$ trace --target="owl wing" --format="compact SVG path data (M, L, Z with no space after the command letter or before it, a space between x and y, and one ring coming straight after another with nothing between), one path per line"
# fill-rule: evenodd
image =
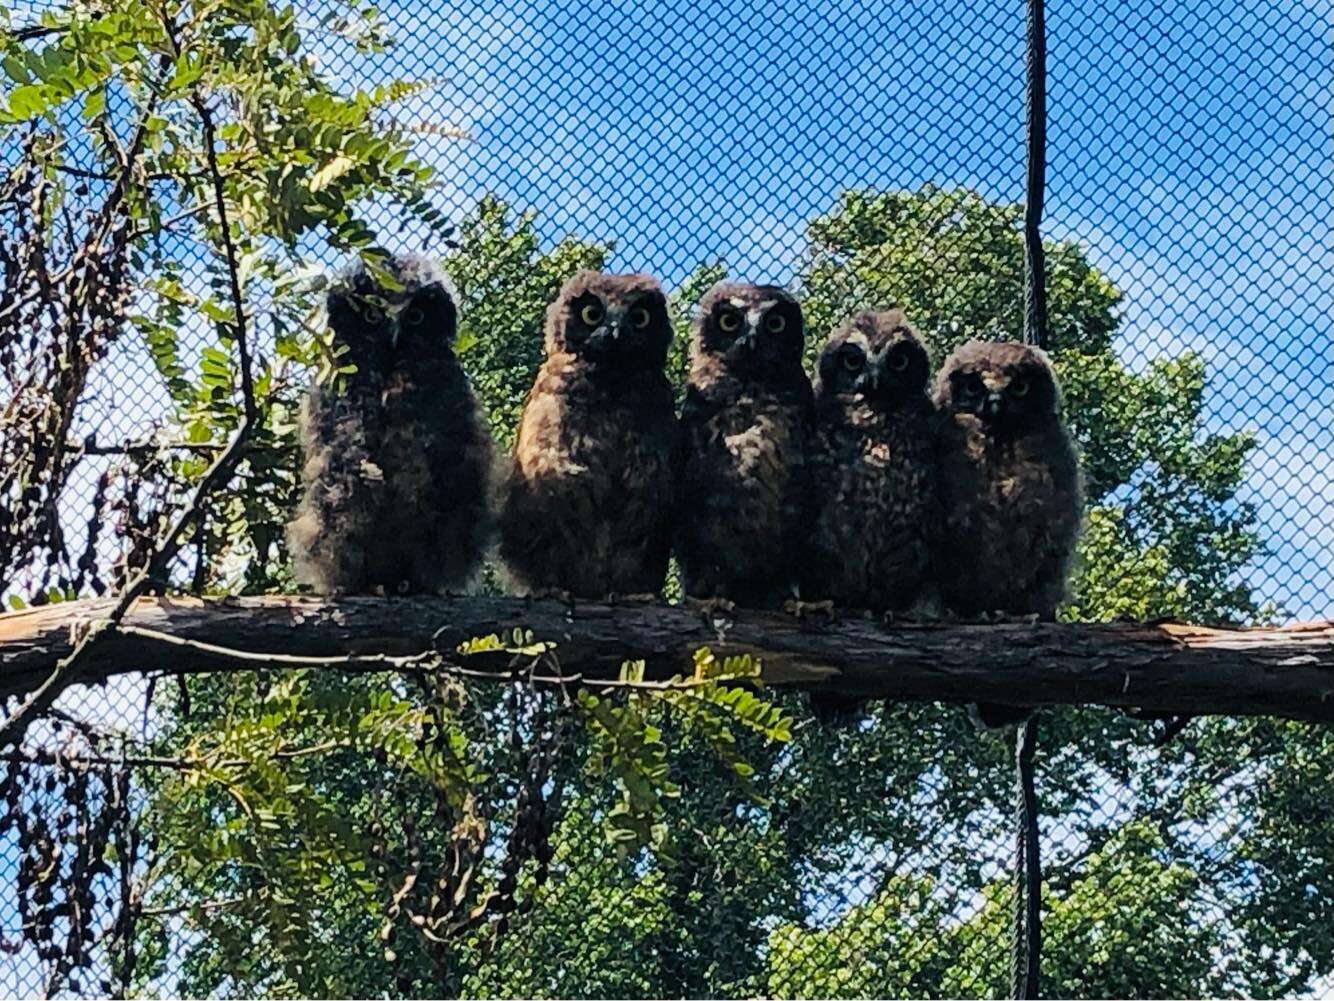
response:
M710 398L696 386L689 386L687 390L685 399L683 403L680 421L684 429L690 430L704 425L722 409L722 403Z
M295 518L287 530L297 578L321 593L368 593L377 583L376 572L380 516L387 492L383 471L374 459L382 429L379 409L373 393L355 390L340 396L313 386L302 406L301 434L304 452L302 476L306 488Z
M644 448L650 457L648 473L650 484L644 495L653 513L654 524L649 543L649 557L656 565L659 561L665 570L671 547L671 533L677 512L677 473L685 435L681 423L676 417L674 396L669 381L663 376L645 406Z
M1033 610L1045 619L1054 619L1057 606L1065 599L1070 572L1082 520L1083 498L1082 478L1076 449L1066 428L1058 426L1052 433L1043 437L1041 447L1051 479L1042 549L1034 571L1032 600Z

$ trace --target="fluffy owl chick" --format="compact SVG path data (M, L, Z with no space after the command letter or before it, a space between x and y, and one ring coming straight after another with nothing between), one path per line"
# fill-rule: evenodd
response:
M807 457L812 501L812 517L801 581L802 599L833 602L838 606L880 612L904 611L924 598L932 552L930 537L936 522L935 471L936 411L929 395L930 366L927 352L901 310L860 313L830 338L820 353L815 391L815 422ZM861 713L861 700L816 693L810 699L815 714L828 722L848 722Z
M1022 343L970 341L957 349L944 364L937 380L937 403L942 419L937 455L938 488L943 516L935 567L943 603L952 613L971 617L990 613L1033 614L1050 621L1063 596L1081 519L1081 480L1076 447L1061 415L1061 397L1055 374L1045 352ZM1020 721L1027 713L1012 706L978 706L978 718L991 727Z
M821 352L815 389L815 423L808 455L813 512L802 584L803 599L833 601L840 606L884 612L906 610L922 596L931 556L930 534L935 515L935 408L929 396L929 360L925 349L901 310L861 313L831 337Z
M304 401L301 418L304 496L288 532L297 578L320 593L437 593L465 588L477 568L488 540L493 451L486 419L452 347L457 329L457 308L443 272L428 258L412 255L391 260L387 266L403 289L383 289L358 261L337 278L327 296L328 322L335 345L345 350L339 359L356 367L341 388L313 386Z
M800 306L779 287L720 283L702 297L692 327L691 366L682 418L684 441L679 488L681 504L675 541L686 596L697 599L719 599L750 607L777 607L795 591L807 503L807 484L804 458L812 415L812 390L802 366L804 329Z
M517 593L553 591L584 598L657 593L663 586L669 557L673 503L673 463L678 433L673 394L664 370L672 333L664 295L656 279L643 275L614 275L584 270L566 282L546 313L546 357L525 403L503 496L500 524L500 552Z

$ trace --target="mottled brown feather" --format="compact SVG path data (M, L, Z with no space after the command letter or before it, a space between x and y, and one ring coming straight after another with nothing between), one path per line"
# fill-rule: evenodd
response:
M925 597L932 554L931 535L936 523L935 462L936 412L928 393L929 362L925 349L900 310L862 313L834 334L822 349L815 393L815 426L808 457L814 509L802 582L803 600L831 600L840 606L884 612L907 610Z
M1082 490L1077 448L1061 416L1059 386L1050 362L1041 350L1018 343L969 342L955 351L942 368L937 384L937 405L943 415L937 450L942 527L936 565L942 600L949 611L962 616L1032 614L1051 621L1064 594L1081 522ZM1025 714L1021 708L979 705L978 717L989 726L1018 722ZM1028 385L1023 400L1014 396L1016 385ZM977 386L995 403L978 402Z
M582 272L567 282L549 309L545 332L547 355L526 401L503 493L500 526L501 553L515 592L558 591L585 598L660 592L668 564L674 496L672 465L678 431L672 392L663 369L672 332L659 283L647 276ZM644 332L617 333L617 345L595 349L592 338L575 337L574 305L594 295L610 316L624 317L641 304L652 316Z
M691 370L683 415L684 447L680 485L681 505L675 544L686 594L695 598L723 598L744 606L773 607L794 594L801 561L801 542L808 506L805 454L812 416L811 386L801 365L802 331L800 307L784 290L775 287L720 283L702 298L692 327ZM734 338L719 329L719 311L732 309L742 314L742 325ZM784 330L778 335L764 329L771 312L784 316Z
M321 593L435 593L465 589L478 568L490 535L493 450L486 418L452 349L456 328L453 299L436 264L412 255L390 263L407 288L390 292L377 288L364 270L354 269L336 282L328 298L331 333L356 368L341 391L314 385L303 402L300 431L303 448L303 498L287 533L297 579Z

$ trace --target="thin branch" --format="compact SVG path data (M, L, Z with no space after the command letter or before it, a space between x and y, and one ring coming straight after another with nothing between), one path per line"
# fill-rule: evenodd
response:
M148 628L120 625L117 631L123 636L134 636L212 656L267 668L293 668L338 669L369 673L384 672L409 673L443 671L454 676L491 681L497 678L496 672L463 667L447 658L439 651L431 650L404 656L392 656L385 654L350 654L331 656L287 655L242 650L231 647L188 639ZM686 692L718 683L751 680L751 675L718 676L664 681L586 678L581 674L559 674L542 675L530 672L523 677L532 683L564 687L587 685L607 689Z
M201 902L164 907L142 908L139 912L140 916L151 917L173 916L196 911L207 911L231 908L245 903L245 898L225 898L221 899L201 901Z
M245 305L240 276L239 259L231 231L227 207L225 179L217 157L217 137L213 115L199 88L195 87L191 92L190 101L201 123L202 143L208 169L207 174L211 185L226 262L233 309L233 333L237 346L245 411L246 425L253 426L259 418L254 389L250 348L247 337ZM162 24L175 58L180 59L181 50L175 25L165 7L161 11Z

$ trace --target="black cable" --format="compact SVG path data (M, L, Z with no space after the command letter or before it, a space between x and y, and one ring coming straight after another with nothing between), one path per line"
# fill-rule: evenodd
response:
M1016 795L1017 847L1015 864L1012 996L1017 999L1033 999L1040 997L1041 937L1041 896L1042 878L1034 761L1037 739L1037 718L1031 717L1016 729Z
M1032 716L1016 729L1016 840L1012 996L1018 1000L1040 997L1041 939L1041 888L1042 880L1034 760L1037 738L1037 720ZM1025 278L1025 342L1045 349L1047 343L1045 264L1041 235L1046 165L1046 54L1044 0L1029 0L1027 26L1027 168L1024 222Z
M1046 150L1046 54L1044 0L1028 0L1027 60L1027 168L1024 222L1025 272L1025 339L1029 343L1043 348L1047 347L1047 323L1044 255L1040 229L1045 191Z

